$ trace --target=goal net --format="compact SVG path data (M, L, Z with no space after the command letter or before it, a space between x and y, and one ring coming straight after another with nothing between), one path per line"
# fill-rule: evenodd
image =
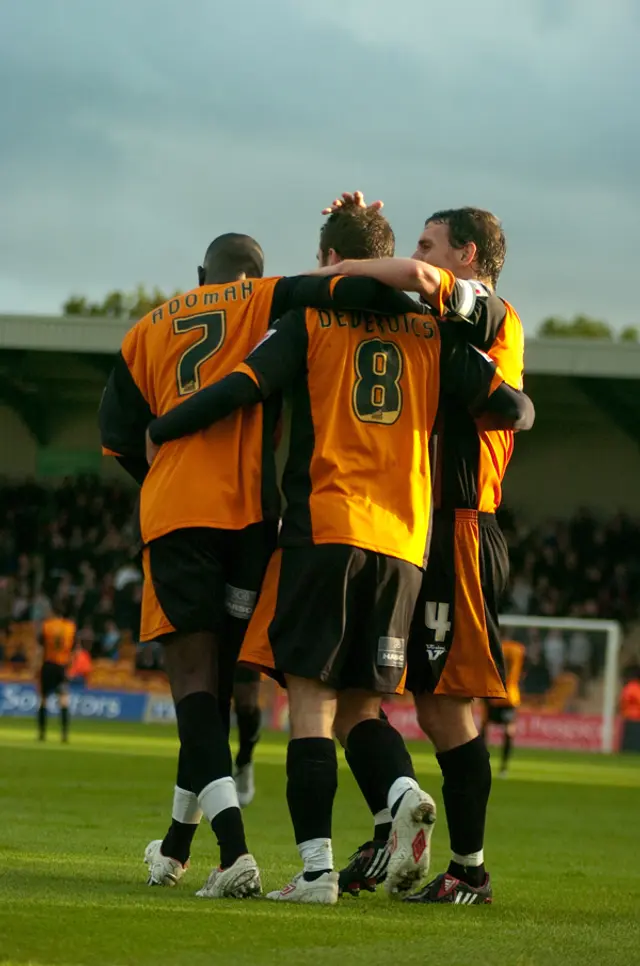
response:
M518 719L518 743L524 746L592 751L610 753L618 748L617 712L619 689L619 655L621 643L621 627L617 622L591 619L561 618L537 616L503 615L500 619L503 639L517 641L526 647L526 656L520 684L522 703ZM498 739L498 732L489 730L489 741Z

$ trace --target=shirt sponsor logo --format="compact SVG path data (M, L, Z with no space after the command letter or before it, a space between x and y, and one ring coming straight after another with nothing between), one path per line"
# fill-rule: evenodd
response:
M235 587L227 584L225 588L225 607L227 614L238 619L247 620L251 618L257 599L257 592Z
M381 667L400 668L404 668L405 664L405 650L406 640L403 638L387 637L380 637L378 643L377 665Z

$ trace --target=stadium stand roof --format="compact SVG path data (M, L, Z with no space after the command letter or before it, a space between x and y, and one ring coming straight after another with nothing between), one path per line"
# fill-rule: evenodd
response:
M621 508L634 513L640 512L640 498L635 482L640 476L640 345L594 340L531 340L527 341L525 387L536 406L536 430L518 440L518 457L508 477L505 495L509 505L524 509L531 520L571 512L581 503L614 512ZM58 477L76 472L97 472L116 475L119 466L100 458L96 416L103 387L129 323L114 318L0 315L0 473L10 476Z
M27 349L41 351L47 351L110 354L117 352L124 336L131 324L129 321L106 317L83 318L74 316L35 316L0 314L0 349Z
M98 354L111 354L118 351L124 335L130 326L130 321L106 317L87 318L56 316L33 316L0 314L0 349L11 349ZM640 344L611 342L607 340L547 339L528 338L526 345L526 367L528 373L542 375L630 379L640 378Z

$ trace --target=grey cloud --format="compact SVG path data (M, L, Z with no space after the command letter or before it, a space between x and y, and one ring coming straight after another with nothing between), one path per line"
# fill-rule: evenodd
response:
M364 0L308 8L286 0L245 2L242 16L215 15L208 0L143 0L87 4L82 0L31 0L0 12L0 89L12 92L0 102L0 208L0 308L43 308L50 293L52 311L71 289L98 295L110 287L143 282L182 286L192 284L194 264L212 234L233 228L254 232L267 247L270 271L292 271L311 264L322 205L339 190L358 186L386 199L401 251L410 252L424 215L443 204L478 203L499 211L511 238L504 290L534 323L547 312L586 310L625 323L634 307L625 279L635 266L628 248L640 210L638 129L632 118L640 87L635 55L639 24L625 0L610 0L607 21L588 0L582 0L582 19L575 3L524 2L507 8L498 0L487 0L481 25L471 2L457 4L470 12L469 26L450 34L446 43L429 34L424 2L400 1L378 22ZM610 277L621 282L615 294L590 291L594 263L610 251ZM30 285L34 249L46 252Z

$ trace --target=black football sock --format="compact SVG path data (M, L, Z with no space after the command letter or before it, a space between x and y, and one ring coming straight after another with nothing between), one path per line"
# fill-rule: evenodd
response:
M177 786L188 791L193 791L190 780L188 766L185 754L181 746L179 751L176 781Z
M184 760L185 775L188 775L188 787L197 795L213 781L231 775L232 771L230 749L216 699L210 692L196 692L185 697L176 705L176 714L179 737Z
M227 741L229 741L230 737L231 705L231 700L227 698L222 699L218 698L218 708L223 731Z
M199 798L201 808L209 820L220 847L220 864L223 869L229 867L242 855L248 852L242 818L233 779L231 757L228 738L216 698L209 692L198 692L189 695L181 700L176 707L178 729L190 787Z
M62 740L65 741L68 739L69 723L69 709L66 707L62 707L60 710L61 724L61 728Z
M375 823L374 839L387 840L391 831L391 816L387 809L387 800L389 791L398 778L406 778L416 779L411 758L400 733L390 725L387 719L378 718L365 720L356 725L348 735L346 757L353 774L373 815L381 819Z
M233 698L237 661L247 628L247 621L228 616L225 623L224 632L225 646L219 649L217 675L218 675L217 688L218 705L227 736L230 732L231 707Z
M469 742L449 751L436 755L443 777L443 796L453 858L447 870L450 874L474 887L482 886L486 876L483 851L487 806L491 788L491 771L488 751L483 739L479 736Z
M386 821L376 821L374 824L374 830L373 837L375 842L387 842L391 834L392 822L384 820Z
M328 738L305 738L290 740L287 752L287 799L296 841L304 864L304 877L309 882L334 868L331 845L332 811L338 782L336 749L333 740Z
M211 826L217 839L220 850L220 868L225 869L233 865L238 858L248 852L243 822L240 807L235 805L224 809L211 819Z
M505 772L507 769L512 752L513 742L511 735L505 732L503 743L501 769Z
M39 707L38 713L38 725L39 739L44 740L46 736L47 722L47 710L44 704Z
M181 747L179 754L176 784L176 792L174 792L174 814L171 825L162 843L161 850L163 855L173 858L185 865L189 858L193 839L198 827L198 821L191 821L187 822L177 819L175 815L179 798L187 802L191 790L184 752ZM192 801L191 808L183 806L181 813L181 819L188 817L195 819L199 810ZM182 790L183 794L179 795L178 790ZM188 811L191 811L191 815L187 815Z
M236 759L236 767L241 768L250 763L253 757L253 752L260 738L261 716L261 709L257 707L238 706L236 711L239 739L239 747Z
M163 840L161 848L162 855L175 859L183 865L188 861L190 854L192 841L198 826L197 824L189 824L178 821L174 818Z
M391 815L387 805L387 793L378 787L368 786L368 775L362 774L357 762L355 768L352 764L352 758L347 748L345 752L345 758L356 780L367 805L374 818L374 824L373 839L377 841L387 841L391 832Z

